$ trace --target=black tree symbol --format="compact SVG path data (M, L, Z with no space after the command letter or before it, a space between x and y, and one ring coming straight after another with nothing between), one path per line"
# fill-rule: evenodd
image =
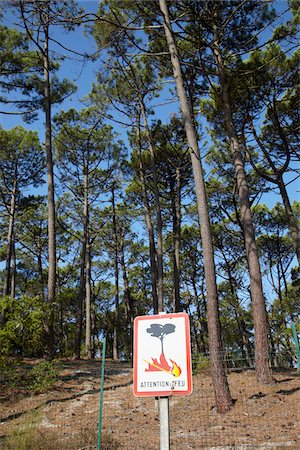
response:
M146 329L147 333L148 333L152 336L156 337L160 339L161 343L162 354L164 353L163 346L163 340L165 336L171 333L175 332L175 325L168 323L164 325L161 325L156 323L149 326L151 327Z

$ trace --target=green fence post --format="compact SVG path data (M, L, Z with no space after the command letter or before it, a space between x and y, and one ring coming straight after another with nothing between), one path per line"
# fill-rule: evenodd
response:
M97 450L100 450L101 446L101 441L102 421L103 400L104 376L105 361L106 345L106 338L104 338L102 346L102 356L101 377L100 398L99 402L100 402L99 407L99 411L98 432L98 441Z
M300 371L300 354L299 343L296 328L295 323L292 322L291 324L293 335L296 350L297 358L297 371Z

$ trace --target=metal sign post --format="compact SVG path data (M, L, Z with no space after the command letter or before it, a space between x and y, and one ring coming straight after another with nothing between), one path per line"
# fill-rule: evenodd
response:
M175 395L189 395L192 391L192 377L191 362L190 339L189 318L186 313L178 313L170 314L161 313L151 316L140 316L135 318L134 323L134 338L133 391L135 396L140 397L150 396L158 397L160 422L160 446L161 450L169 450L169 397Z
M160 449L163 450L169 450L170 446L170 442L169 421L169 397L160 397L159 400L159 405L160 427Z

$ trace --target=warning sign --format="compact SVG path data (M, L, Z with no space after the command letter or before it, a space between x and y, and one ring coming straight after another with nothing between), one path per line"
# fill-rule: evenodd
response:
M160 314L151 316L140 316L135 318L134 323L134 380L133 391L135 396L155 396L188 395L192 393L192 379L190 341L189 319L186 313L167 314L161 313Z

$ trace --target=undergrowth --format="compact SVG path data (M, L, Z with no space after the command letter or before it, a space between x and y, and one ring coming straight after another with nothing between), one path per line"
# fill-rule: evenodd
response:
M0 357L0 383L9 387L22 390L30 390L36 393L44 392L52 386L57 380L59 365L58 361L42 361L34 365L25 364L22 360L15 359L11 359L4 357Z
M97 448L97 435L96 426L78 430L77 434L64 437L60 436L53 431L44 430L39 426L42 418L42 411L40 408L38 411L30 412L17 424L13 426L10 432L5 438L0 448L4 450L60 450L64 449L73 450L91 450ZM111 435L103 434L101 440L101 450L116 450L120 448L119 444Z

